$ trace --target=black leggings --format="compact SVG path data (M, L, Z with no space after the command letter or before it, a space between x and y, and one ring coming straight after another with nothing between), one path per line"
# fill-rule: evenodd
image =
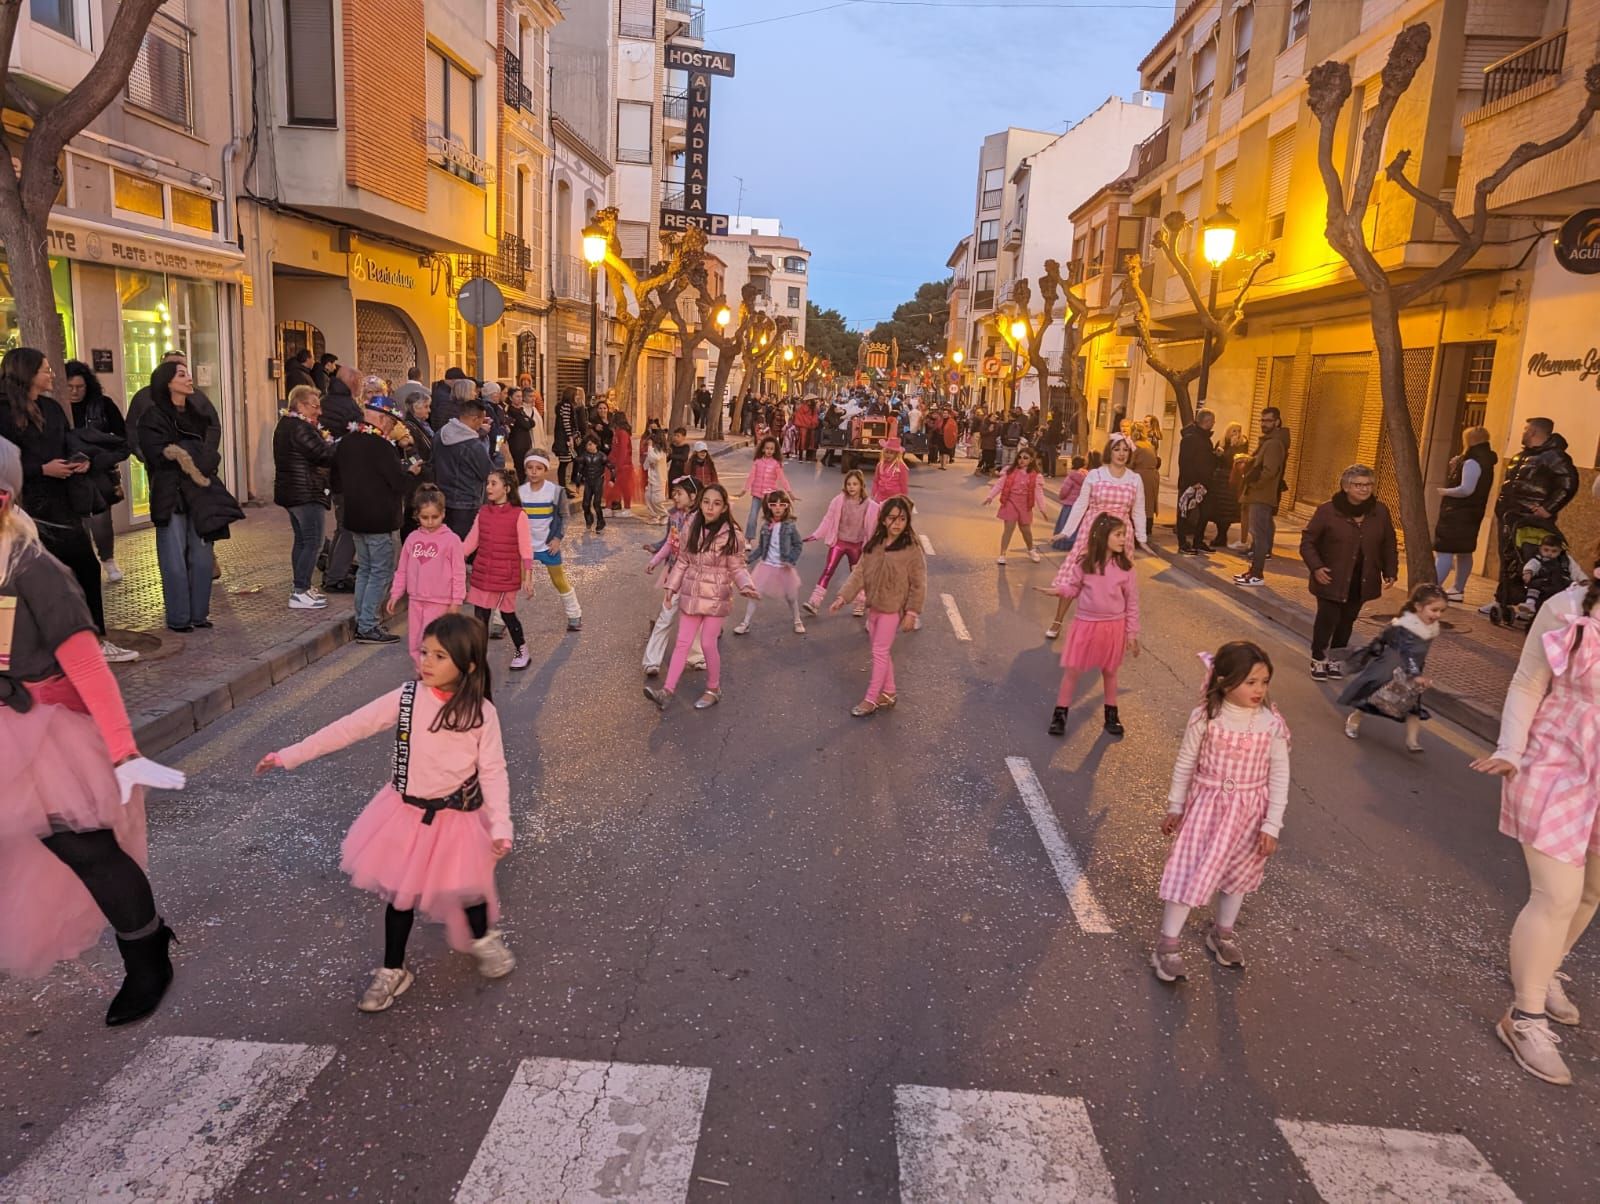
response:
M524 630L514 610L500 612L508 634L517 648L523 648L525 641ZM490 608L479 606L474 606L474 610L477 617L487 627L492 612Z
M82 589L96 630L103 637L106 631L104 617L100 562L89 534L80 520L69 526L39 523L40 541L46 549L66 566Z
M60 832L42 838L42 843L78 877L116 932L125 938L145 934L156 922L157 915L150 883L143 869L117 842L115 835L109 828L84 832Z
M398 969L403 967L406 947L415 917L415 910L399 910L388 904L385 913L385 940L384 969ZM465 907L465 913L472 936L480 940L488 932L488 919L487 902Z
M586 523L594 526L598 529L603 529L606 524L606 520L603 507L603 486L586 482L582 490L582 508Z

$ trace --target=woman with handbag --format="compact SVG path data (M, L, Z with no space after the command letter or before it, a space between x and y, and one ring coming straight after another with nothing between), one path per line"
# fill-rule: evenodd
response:
M1340 478L1341 491L1317 508L1301 536L1300 553L1311 574L1308 584L1316 604L1311 646L1311 677L1319 681L1343 676L1341 661L1327 657L1330 650L1347 646L1361 607L1394 584L1398 574L1398 549L1396 532L1387 507L1374 496L1375 474L1369 466L1358 464L1346 468Z
M108 583L119 584L124 577L114 558L114 506L123 500L121 464L131 453L123 414L114 401L106 395L97 375L82 361L71 360L66 363L66 399L70 406L74 437L83 441L81 449L91 456L91 468L85 475L93 486L92 503L96 508L84 521L92 538Z
M1363 712L1405 724L1406 749L1415 754L1423 751L1419 741L1420 721L1426 716L1421 704L1422 695L1432 682L1423 674L1429 650L1440 629L1440 621L1449 604L1444 591L1436 585L1426 584L1415 587L1401 612L1384 632L1357 656L1364 666L1346 685L1339 698L1340 705L1355 707L1345 722L1345 735L1357 740Z

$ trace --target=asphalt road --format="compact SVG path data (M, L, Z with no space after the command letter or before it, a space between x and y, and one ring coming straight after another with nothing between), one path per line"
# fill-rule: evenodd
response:
M380 738L290 775L252 781L255 760L394 686L406 668L404 646L342 650L172 750L191 787L152 805L152 874L163 911L180 935L177 982L159 1015L129 1031L99 1021L119 968L109 946L39 982L0 982L0 1200L79 1198L98 1190L126 1199L1074 1200L1595 1199L1600 1193L1600 1046L1589 1029L1563 1032L1577 1086L1562 1091L1524 1076L1489 1031L1507 1000L1503 942L1526 885L1515 845L1496 834L1496 786L1466 770L1475 743L1438 721L1425 726L1425 755L1407 755L1398 726L1370 721L1359 745L1344 739L1330 687L1310 682L1299 642L1151 557L1140 560L1146 652L1123 669L1124 741L1102 735L1097 686L1085 686L1065 740L1045 734L1059 669L1042 637L1055 563L994 565L998 525L967 472L914 469L919 528L933 546L925 628L898 641L899 709L861 722L847 713L865 687L867 640L847 615L819 618L799 637L770 603L747 638L725 635L724 704L695 713L692 682L664 717L640 697L639 652L660 595L641 573L643 524L623 519L575 548L586 630L569 637L549 589L524 606L536 667L496 682L512 773L517 844L499 874L516 973L489 983L421 925L410 950L418 982L387 1014L361 1015L353 1006L381 952L380 903L347 887L337 868L340 835L387 773L388 742ZM1240 636L1261 640L1278 661L1273 696L1294 730L1293 789L1281 849L1239 926L1249 967L1227 972L1204 960L1198 919L1187 933L1192 978L1174 989L1147 969L1165 841L1157 831L1178 736L1202 682L1197 652ZM839 481L835 473L795 465L800 515L814 522ZM1573 957L1574 999L1600 1019L1596 938ZM813 580L822 556L812 545L801 568Z

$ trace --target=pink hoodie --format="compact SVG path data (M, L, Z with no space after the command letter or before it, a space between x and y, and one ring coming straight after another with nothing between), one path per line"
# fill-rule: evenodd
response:
M466 565L462 541L448 527L442 526L431 532L419 528L406 538L401 550L391 589L391 597L396 600L408 594L418 601L459 605L466 597Z

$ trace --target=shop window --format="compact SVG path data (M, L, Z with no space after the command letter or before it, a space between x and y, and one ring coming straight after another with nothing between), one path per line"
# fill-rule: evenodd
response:
M171 194L172 220L174 224L212 234L216 232L216 206L214 201L208 196L172 186Z
M71 274L68 262L62 259L51 259L49 263L58 321L63 334L67 359L76 358L77 354ZM19 314L12 294L4 256L0 254L0 352L12 350L24 344L21 334Z
M164 223L166 216L164 188L160 182L113 169L113 204L117 210Z
M285 45L283 54L289 123L302 125L336 126L338 119L336 92L332 0L284 0Z

